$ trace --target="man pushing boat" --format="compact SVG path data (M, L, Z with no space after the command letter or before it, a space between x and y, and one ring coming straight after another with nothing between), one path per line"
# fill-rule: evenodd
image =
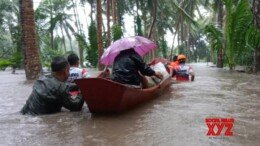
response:
M38 115L43 114L48 114L55 113L60 111L63 106L71 111L77 111L81 110L82 106L83 106L84 102L83 98L79 95L78 94L76 98L71 98L71 96L69 93L70 87L64 82L68 79L69 75L69 64L67 60L63 57L55 57L52 62L51 64L51 68L52 72L51 75L46 75L41 77L34 83L33 90L32 92L21 111L22 114Z

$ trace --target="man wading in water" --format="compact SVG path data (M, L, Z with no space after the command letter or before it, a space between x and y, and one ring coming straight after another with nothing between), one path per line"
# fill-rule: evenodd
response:
M21 111L22 114L28 114L32 115L47 114L55 113L61 111L62 106L72 111L77 111L81 110L82 106L83 106L84 102L83 98L80 96L75 97L77 98L71 98L71 96L69 92L70 87L69 86L65 84L65 82L68 78L69 74L69 69L70 67L67 61L64 57L55 57L52 62L51 64L51 68L52 72L51 75L46 75L39 78L35 83L33 87L33 91L32 92Z

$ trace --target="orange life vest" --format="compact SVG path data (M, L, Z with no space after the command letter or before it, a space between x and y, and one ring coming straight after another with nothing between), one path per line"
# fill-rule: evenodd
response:
M175 62L171 62L169 66L169 68L173 69L180 64L179 63L178 61L173 61Z

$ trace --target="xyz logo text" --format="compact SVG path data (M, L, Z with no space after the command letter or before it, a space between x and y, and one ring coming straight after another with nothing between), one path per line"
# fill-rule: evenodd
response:
M220 136L222 131L224 130L222 129L226 129L224 133L225 136L232 136L233 134L232 130L234 122L234 119L232 118L207 118L206 117L205 122L208 128L207 136Z

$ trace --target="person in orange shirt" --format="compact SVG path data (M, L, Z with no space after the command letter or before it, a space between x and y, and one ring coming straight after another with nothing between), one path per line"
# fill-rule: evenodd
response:
M172 77L176 76L176 81L190 81L188 80L194 81L195 76L193 70L189 65L188 67L185 63L186 59L186 56L181 54L182 55L179 55L177 59L179 63L179 65L178 65L173 68L173 72ZM191 75L191 79L190 77Z
M178 56L175 55L173 58L173 60L170 64L170 67L173 68L176 66L180 65L179 64L178 59L177 61Z
M174 67L179 65L179 62L177 60L178 55L177 57L175 54L172 61L168 63L168 67L171 71L172 74Z

